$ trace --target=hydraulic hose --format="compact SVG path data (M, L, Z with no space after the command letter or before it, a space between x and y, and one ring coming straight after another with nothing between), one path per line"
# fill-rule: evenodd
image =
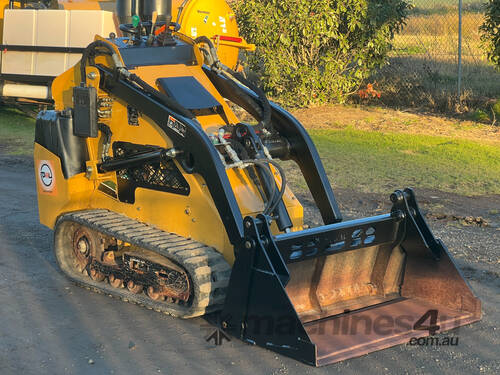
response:
M86 67L88 59L92 56L95 56L97 48L106 48L111 56L112 57L115 68L124 68L124 66L113 48L107 43L101 40L97 40L88 45L85 49L82 55L81 63L80 67L81 79L81 85L83 88L86 84Z
M268 175L270 181L274 182L272 183L273 188L270 193L270 195L266 204L263 212L265 215L269 215L274 212L275 209L282 199L285 191L287 182L286 177L284 171L280 165L276 161L268 159L251 159L249 160L243 160L242 162L256 165ZM280 175L281 179L281 188L278 190L273 174L270 169L268 164L272 164L278 171Z
M180 19L182 15L184 8L190 0L184 0L182 4L178 7L178 12L176 22L178 24L180 24Z
M277 188L276 184L272 182L274 182L273 176L271 171L269 167L266 163L262 162L254 161L254 165L260 168L267 176L271 185L271 189L265 206L263 212L265 215L269 215L272 213L271 208L273 205L276 198Z
M287 182L285 173L281 166L276 162L273 160L268 160L268 162L274 166L278 171L280 175L281 179L281 187L279 191L279 193L273 205L273 206L270 207L269 212L273 212L276 208L282 199L285 192Z
M207 58L209 67L217 73L221 73L229 79L229 81L234 80L245 86L255 93L259 99L258 104L262 112L262 116L259 120L261 126L270 132L272 131L271 120L271 109L270 104L265 94L262 90L240 74L234 71L220 62L217 55L217 51L212 41L207 36L201 36L195 39L196 44L204 43L208 46L208 50L204 49L202 50ZM245 103L249 99L255 102L255 100L248 95L242 90L237 85L231 85L233 90L237 91L239 96L243 96Z
M209 64L211 68L216 68L214 69L219 70L222 68L222 64L220 62L218 58L217 51L212 41L206 36L200 36L195 39L195 43L197 44L204 43L208 45L209 49L210 50L204 50L209 53L204 55L209 58Z

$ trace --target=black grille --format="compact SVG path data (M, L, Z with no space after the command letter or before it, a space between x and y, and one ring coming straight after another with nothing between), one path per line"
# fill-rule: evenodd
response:
M141 165L117 171L117 177L126 180L135 187L140 187L170 192L184 195L188 195L190 191L189 185L177 167L173 160L164 161L150 162ZM125 157L159 149L158 147L152 146L146 146L123 142L115 142L113 145L114 157Z

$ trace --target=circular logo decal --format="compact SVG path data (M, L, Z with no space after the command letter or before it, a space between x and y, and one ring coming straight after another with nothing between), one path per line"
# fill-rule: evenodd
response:
M56 177L55 179L53 164L48 160L40 160L38 166L38 177L40 185L42 192L51 194L55 193L55 189Z
M52 185L53 181L53 174L51 169L49 165L45 163L40 166L40 174L41 180L43 184L45 187L49 187Z

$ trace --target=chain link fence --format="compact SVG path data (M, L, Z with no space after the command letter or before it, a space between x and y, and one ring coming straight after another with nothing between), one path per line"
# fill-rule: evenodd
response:
M382 93L381 100L384 104L400 107L409 107L441 112L465 112L480 108L487 108L490 102L500 99L500 73L489 64L481 44L479 28L484 19L484 6L488 0L413 0L414 7L402 32L395 36L393 50L390 55L389 64L380 69L372 78L375 88Z

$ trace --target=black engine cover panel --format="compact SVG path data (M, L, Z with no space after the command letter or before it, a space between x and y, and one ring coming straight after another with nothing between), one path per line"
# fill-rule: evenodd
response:
M52 110L40 112L36 121L35 138L35 142L42 146L56 155L60 158L63 175L67 179L77 174L84 172L88 158L88 152L85 139L74 135L73 126L73 118L69 111L64 113L64 115L59 112Z

